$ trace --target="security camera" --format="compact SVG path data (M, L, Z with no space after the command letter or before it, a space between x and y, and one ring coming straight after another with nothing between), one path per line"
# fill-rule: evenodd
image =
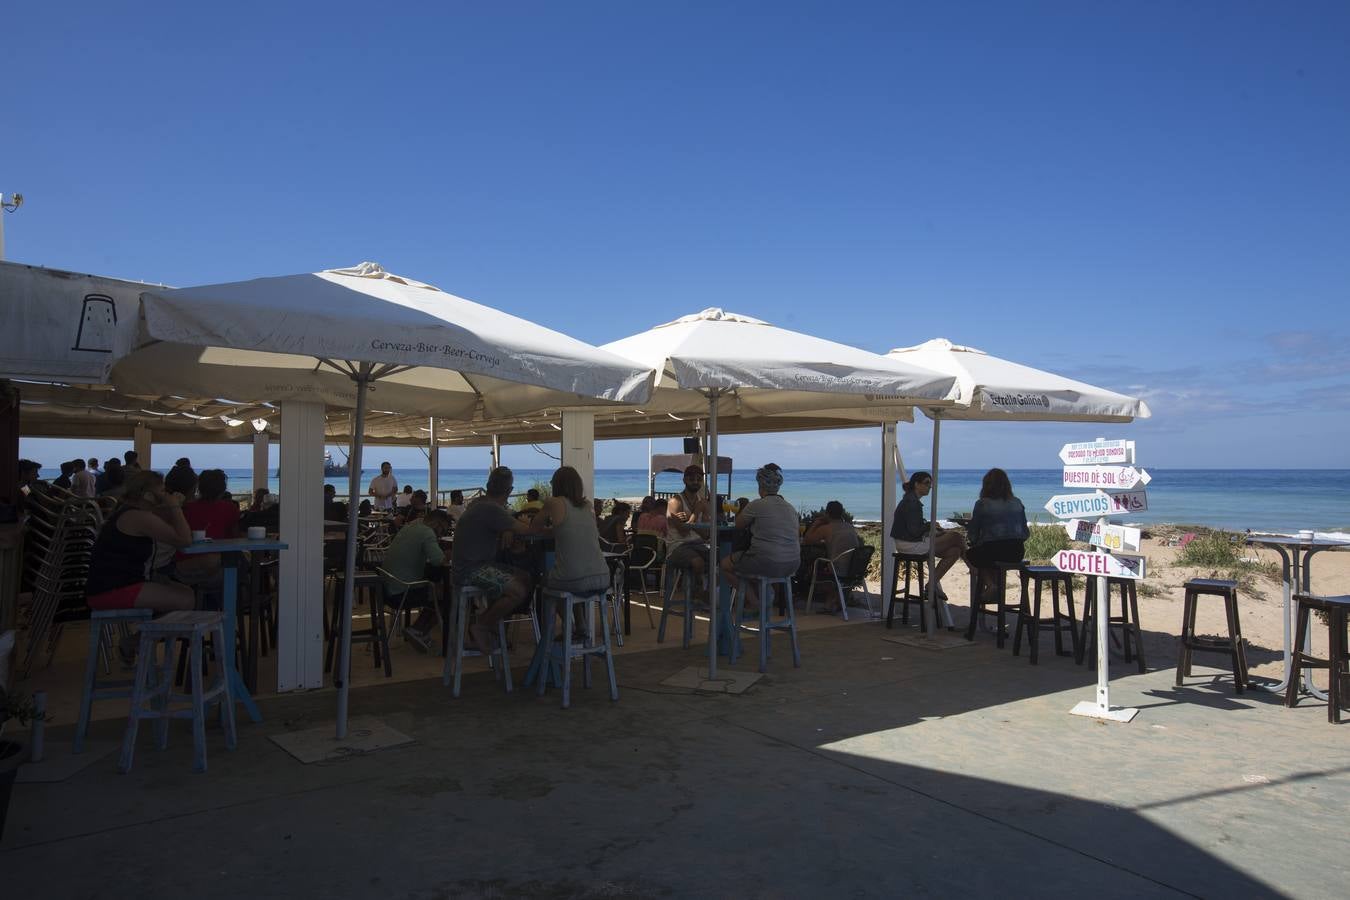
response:
M7 211L12 212L20 207L23 203L24 199L22 194L18 193L11 194L9 200L5 201L3 195L0 193L0 207L2 207Z

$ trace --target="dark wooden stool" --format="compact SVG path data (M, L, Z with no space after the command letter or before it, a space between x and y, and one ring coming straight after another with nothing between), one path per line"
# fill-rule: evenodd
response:
M1350 677L1350 653L1347 649L1347 617L1350 612L1350 595L1324 596L1297 592L1294 597L1297 611L1295 644L1292 655L1292 664L1284 705L1294 708L1299 698L1299 685L1305 668L1324 668L1329 670L1328 707L1328 721L1339 724L1341 710L1346 694L1347 681ZM1307 652L1309 616L1314 609L1326 614L1328 625L1328 658L1324 660L1313 656Z
M928 555L893 552L893 572L891 602L886 616L886 628L892 629L896 604L901 605L901 624L907 626L909 623L909 608L912 603L919 607L921 624L924 620L923 605L926 601L925 578ZM913 593L910 590L912 572L917 575L917 592ZM902 568L904 573L903 590L900 589L900 576Z
M1028 566L1021 569L1021 596L1013 648L1013 655L1019 655L1024 632L1030 643L1030 660L1033 665L1038 663L1039 632L1042 625L1048 625L1053 628L1055 651L1058 656L1076 656L1079 643L1073 598L1072 575L1051 566ZM1042 587L1048 581L1051 591L1053 608L1050 618L1041 618ZM1061 626L1066 621L1068 630L1073 650L1064 650ZM1063 587L1068 613L1062 613L1060 606L1060 588ZM1034 595L1028 588L1034 582Z
M1112 627L1119 627L1121 631L1123 657L1126 662L1136 661L1140 674L1147 670L1139 621L1136 580L1112 577L1107 579L1107 614L1108 636ZM1084 610L1081 619L1081 634L1075 661L1080 664L1089 656L1095 661L1096 645L1095 617L1097 576L1087 576ZM1110 613L1113 588L1119 588L1120 606L1120 615L1112 617ZM1131 638L1137 646L1137 653L1131 650Z
M1242 693L1249 684L1247 663L1241 631L1237 599L1237 582L1228 580L1198 579L1188 580L1184 585L1185 590L1179 655L1175 684L1182 687L1183 679L1192 675L1192 651L1219 652L1230 655L1236 693ZM1196 637L1195 624L1199 596L1218 596L1224 601L1227 623L1227 638Z
M373 662L376 667L383 666L387 678L392 676L392 664L389 649L389 638L384 609L385 589L383 580L377 573L357 571L353 581L353 597L364 589L369 591L370 628L358 630L353 629L351 633L351 646L366 643L372 644ZM336 662L337 646L342 636L342 593L345 575L339 574L335 580L334 601L329 623L329 634L325 655L325 671L333 671Z
M986 614L995 614L997 618L996 627L996 646L1001 649L1007 639L1005 617L1008 613L1017 614L1020 608L1020 603L1008 603L1006 595L1006 579L1009 572L1019 571L1026 564L1025 560L1016 563L996 562L989 567L997 570L998 576L995 585L994 598L985 602L979 595L977 578L971 577L975 587L972 591L970 617L965 636L968 641L973 641L980 616Z

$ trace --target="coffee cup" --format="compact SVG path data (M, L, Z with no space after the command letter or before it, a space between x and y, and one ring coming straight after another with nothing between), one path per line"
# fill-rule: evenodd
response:
M247 529L247 538L254 540L260 540L265 538L266 534L265 526L252 526Z
M204 541L207 536L205 530L192 530L192 541L197 542Z

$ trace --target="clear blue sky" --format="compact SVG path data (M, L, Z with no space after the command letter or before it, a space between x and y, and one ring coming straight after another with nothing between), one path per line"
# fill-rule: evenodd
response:
M1139 441L1142 460L1160 466L1350 466L1350 5L1342 2L1258 3L542 3L411 5L16 4L6 11L0 190L24 192L28 205L6 219L7 257L23 262L184 285L352 265L365 259L600 344L705 306L720 306L878 352L939 336L1148 398L1156 418L1110 432ZM1097 427L958 425L944 430L944 459L953 466L1054 466L1061 441L1096 437ZM868 431L729 441L746 466L771 457L786 465L876 467L879 437ZM599 445L599 466L644 466L645 441ZM927 428L903 426L901 435L915 462L926 460ZM247 465L243 450L193 450L194 461ZM50 461L82 451L26 441L25 452ZM480 465L478 452L449 455L447 464ZM507 462L549 464L522 450Z

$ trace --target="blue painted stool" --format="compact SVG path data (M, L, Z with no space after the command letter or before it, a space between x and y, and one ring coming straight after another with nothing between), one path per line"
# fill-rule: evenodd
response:
M676 568L667 589L663 589L663 603L657 639L658 643L664 642L668 616L672 614L683 617L682 647L687 650L692 642L694 616L694 581L692 568ZM683 584L682 598L676 600L676 595ZM678 611L671 609L672 602L678 605Z
M544 632L541 644L545 657L551 661L554 656L553 637L556 621L555 604L563 604L563 634L559 661L561 665L562 708L569 708L570 702L572 660L581 657L583 664L583 686L589 690L591 683L590 657L597 654L604 657L609 684L611 701L618 701L618 692L611 645L608 603L609 588L586 593L575 593L545 588L542 594L544 605L543 614ZM586 637L581 647L575 646L572 638L575 622L575 612L578 605L585 606ZM536 684L536 695L543 696L549 680L548 671L540 672ZM601 637L597 642L595 617L597 608L599 612Z
M220 665L211 686L203 686L203 638L210 633L215 647L225 648L224 617L221 612L175 611L141 624L139 651L128 719L118 768L121 773L129 772L132 766L138 728L141 719L154 719L157 748L167 749L169 718L189 718L193 722L194 772L205 772L207 768L205 740L205 707L208 702L219 701L221 722L225 733L227 749L233 750L237 745L234 704L224 666ZM187 640L190 648L188 675L191 682L189 695L173 692L173 649L178 640ZM174 708L174 702L190 702L187 708Z
M455 633L455 643L453 652L447 655L442 674L443 685L451 687L453 674L452 698L459 698L463 671L464 643L470 602L488 604L490 598L489 593L480 588L466 585L455 589L453 612ZM497 623L498 646L489 654L490 665L495 658L497 664L493 665L495 677L504 680L505 691L510 694L514 688L507 645L506 628L509 619L505 618Z
M735 663L742 651L740 636L742 630L749 631L753 628L741 622L745 594L750 580L757 583L760 602L758 633L760 637L759 672L765 673L770 652L771 633L775 630L784 630L788 632L791 644L794 667L800 667L801 661L792 595L791 576L773 577L737 574L742 583L734 595L731 620L737 629L731 652L731 663ZM782 585L786 598L786 611L783 619L776 621L771 620L770 611L773 598L772 588Z
M127 609L91 610L89 643L79 717L73 743L73 753L83 752L94 700L130 698L134 682L129 679L112 679L99 682L97 676L99 658L103 655L105 672L111 675L111 662L115 652L114 631L124 629L131 623L147 621L153 617L152 609Z

